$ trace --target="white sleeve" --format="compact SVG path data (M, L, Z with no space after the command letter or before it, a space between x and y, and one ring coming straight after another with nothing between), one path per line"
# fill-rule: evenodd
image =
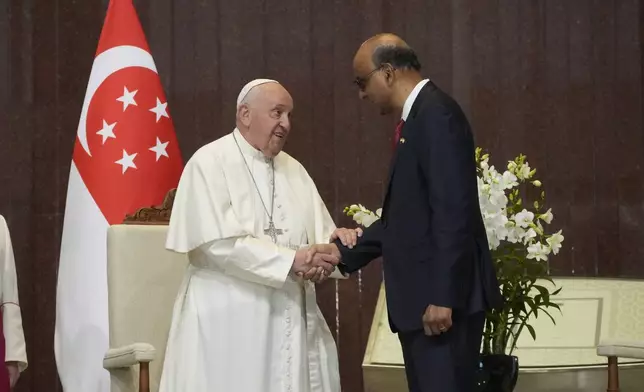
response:
M0 256L2 301L1 306L3 321L3 332L6 346L5 355L5 362L17 362L20 370L23 371L27 366L27 362L26 347L22 323L21 313L18 296L17 277L14 257L10 235L4 218L0 217Z
M289 248L278 246L271 242L250 236L246 236L213 241L202 245L197 249L206 255L208 262L213 264L217 268L232 276L248 281L277 288L281 288L290 272L295 257L296 251Z

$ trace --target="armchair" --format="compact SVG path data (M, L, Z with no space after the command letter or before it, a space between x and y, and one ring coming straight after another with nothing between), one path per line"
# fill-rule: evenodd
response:
M601 341L597 348L597 355L607 357L608 361L608 383L607 392L619 392L618 357L637 359L644 359L644 341L637 342L612 340ZM644 378L642 382L644 385Z
M114 225L109 228L107 238L107 263L110 348L104 358L103 366L110 372L111 384L111 392L154 392L158 391L166 344L170 326L174 302L188 261L185 255L172 252L165 249L165 241L174 192L171 191L161 207L145 208L126 218L123 224Z

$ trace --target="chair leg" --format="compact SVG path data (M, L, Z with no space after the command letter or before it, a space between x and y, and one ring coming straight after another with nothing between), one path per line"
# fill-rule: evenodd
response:
M617 357L613 356L608 356L608 387L607 392L619 392L619 385L618 366L618 362Z
M149 363L147 362L142 362L138 365L140 366L139 379L139 392L150 392L149 381Z

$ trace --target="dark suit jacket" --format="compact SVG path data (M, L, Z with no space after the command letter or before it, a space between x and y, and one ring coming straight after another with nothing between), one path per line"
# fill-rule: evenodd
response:
M502 304L497 280L491 258L478 200L474 141L468 121L458 104L430 81L423 88L415 101L405 124L391 164L389 183L383 206L382 217L368 228L352 250L335 241L342 254L341 271L350 273L361 268L377 257L383 256L384 275L390 324L394 332L407 332L422 328L422 316L429 304L452 308L455 314L474 314Z

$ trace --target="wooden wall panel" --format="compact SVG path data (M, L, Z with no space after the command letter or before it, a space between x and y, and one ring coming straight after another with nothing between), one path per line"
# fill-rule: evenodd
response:
M334 91L332 79L324 76L334 74L335 66L333 61L336 42L333 32L335 28L334 24L325 22L334 18L334 7L328 2L312 1L310 10L311 30L311 73L312 77L311 90L311 102L315 102L311 109L310 126L315 126L321 132L315 132L311 129L303 129L293 134L304 132L310 141L308 154L301 157L308 156L308 161L302 161L311 176L314 180L323 200L328 203L335 198L336 191L334 177L328 174L334 171L336 153L335 149L330 147L334 138L335 120L335 112ZM338 335L338 306L337 297L338 281L327 281L317 287L318 302L331 331L336 339Z
M545 4L545 18L548 22L545 31L545 58L541 59L545 77L545 92L547 99L542 103L548 132L542 135L542 142L548 145L548 151L547 158L544 163L548 166L540 170L540 175L545 175L544 180L547 202L556 215L556 222L566 235L566 245L558 258L550 263L551 273L556 274L572 273L571 255L571 248L570 244L574 242L568 223L569 217L569 197L570 179L568 175L567 159L570 142L567 123L570 111L568 107L570 87L569 80L569 58L570 44L569 39L568 2L548 1Z
M642 43L643 38L641 25L638 26L643 6L642 2L635 0L624 0L615 3L617 34L615 42L616 47L615 78L616 93L614 97L616 104L615 122L616 138L620 141L619 150L620 161L613 174L617 179L619 218L619 247L621 251L619 274L640 275L643 267L642 258L644 246L641 240L644 229L643 196L642 188L643 184L642 152L644 148L642 116L642 95ZM636 128L640 132L633 132Z
M618 191L616 178L613 174L613 168L619 165L620 155L613 153L619 150L619 141L616 136L617 132L613 122L616 115L615 97L616 92L615 79L616 48L614 44L616 37L616 16L613 2L596 1L593 5L591 19L593 26L595 47L593 53L591 69L593 74L603 76L595 81L593 92L593 105L592 110L598 128L604 130L594 135L596 160L603 163L595 168L595 179L594 187L596 214L597 221L603 223L597 227L596 257L598 261L597 266L597 274L602 275L616 275L619 270L619 247L614 245L619 243Z
M548 201L566 238L564 250L550 262L551 273L561 275L644 277L644 227L642 163L644 159L642 59L644 0L538 0L527 2L508 0L401 0L365 0L358 2L313 0L209 1L137 0L136 5L165 89L185 161L202 145L229 132L234 125L235 100L242 85L255 77L279 78L294 96L293 132L285 150L305 164L338 225L352 225L341 209L356 201L376 209L381 201L396 119L380 117L375 109L359 100L352 82L351 60L356 49L366 37L385 30L400 34L417 50L427 76L460 102L473 125L478 145L490 150L497 168L521 152L526 154L544 182ZM27 0L0 3L0 168L0 211L9 221L17 257L20 288L31 368L22 377L18 391L59 391L53 354L56 274L70 160L80 110L108 0L38 2ZM380 259L346 281L324 283L317 288L320 307L338 343L344 392L362 391L361 364L382 273Z

